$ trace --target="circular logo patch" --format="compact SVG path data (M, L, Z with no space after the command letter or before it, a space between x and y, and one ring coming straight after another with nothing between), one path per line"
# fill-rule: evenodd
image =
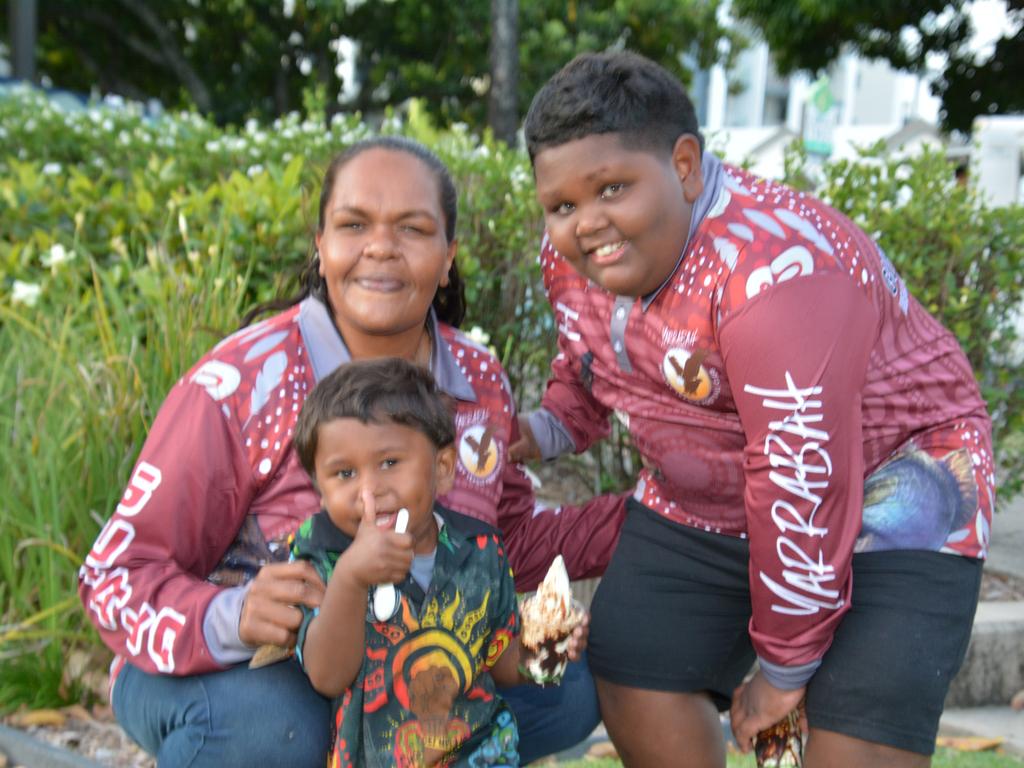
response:
M489 425L477 424L465 429L459 442L459 459L464 468L472 475L481 480L489 478L496 470L499 462L499 448L493 437L493 429Z
M701 365L706 355L704 351L699 350L691 354L688 350L681 348L672 348L666 352L663 360L662 369L666 380L676 393L690 401L703 404L709 403L717 396L719 389L718 373L713 369L708 369Z

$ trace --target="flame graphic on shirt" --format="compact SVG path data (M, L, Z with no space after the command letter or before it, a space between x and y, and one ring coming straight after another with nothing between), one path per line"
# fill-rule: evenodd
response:
M692 353L682 348L672 348L666 352L662 365L663 375L673 390L686 399L695 402L705 401L717 393L717 376L701 365L707 353L701 349Z
M485 479L494 473L497 467L499 457L498 446L493 437L493 428L489 425L481 425L469 426L463 433L459 443L459 458L464 467L473 475L478 478Z

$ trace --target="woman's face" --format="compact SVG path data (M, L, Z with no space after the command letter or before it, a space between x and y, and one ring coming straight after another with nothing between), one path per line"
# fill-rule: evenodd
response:
M409 153L386 148L375 148L363 151L338 170L324 213L323 229L316 237L320 258L320 274L325 281L329 303L342 336L350 340L352 336L393 336L421 329L439 285L446 285L457 245L447 242L438 181L427 165Z

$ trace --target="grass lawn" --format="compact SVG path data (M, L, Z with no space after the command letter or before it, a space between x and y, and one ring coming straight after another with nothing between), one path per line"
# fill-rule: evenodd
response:
M991 752L961 752L940 748L935 754L931 768L1022 768L1024 761L1013 756ZM621 768L622 763L617 760L607 759L585 759L557 764L563 768ZM746 756L729 754L727 762L727 768L755 768L755 762L752 755Z

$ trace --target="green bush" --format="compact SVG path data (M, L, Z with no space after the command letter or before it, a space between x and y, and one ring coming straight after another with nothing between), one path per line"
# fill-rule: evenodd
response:
M97 106L70 113L59 110L35 92L16 88L0 102L0 297L14 295L15 281L46 291L55 269L85 270L90 258L124 287L127 304L138 298L130 276L153 249L186 256L192 262L225 257L249 276L246 303L250 305L293 290L315 228L320 178L331 156L372 132L355 118L339 116L329 126L291 114L266 127L250 122L244 128L223 130L190 113L150 121L130 107L114 109ZM450 167L459 190L459 265L466 280L470 308L466 326L481 325L490 335L515 384L542 378L554 330L543 297L536 292L539 272L535 257L542 221L532 193L532 176L526 156L459 128L435 131L414 107L407 123L389 117L383 130L411 135L432 146Z

